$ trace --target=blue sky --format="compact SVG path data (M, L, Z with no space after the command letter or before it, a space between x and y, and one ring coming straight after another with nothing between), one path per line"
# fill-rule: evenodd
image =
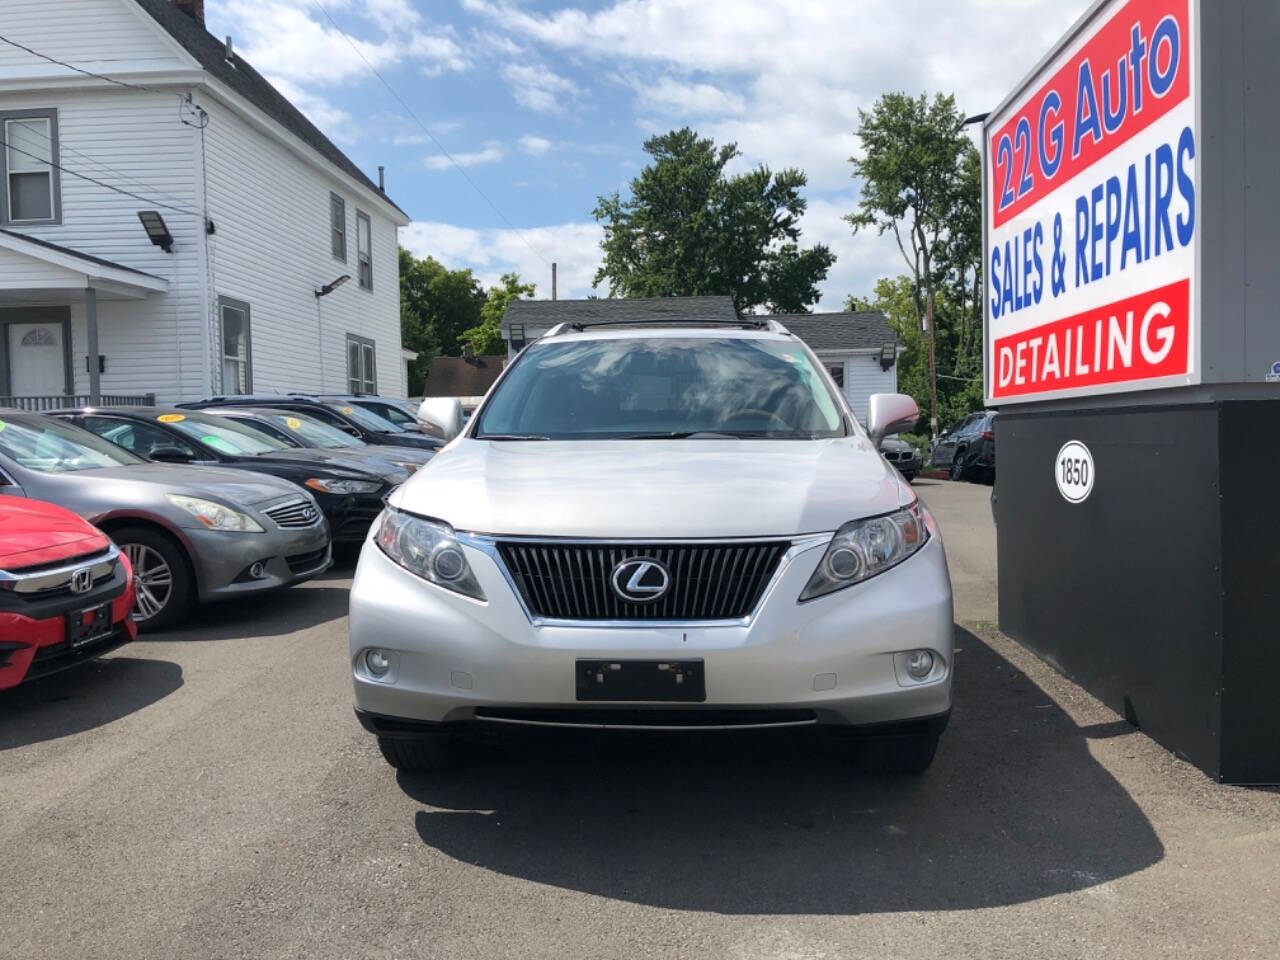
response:
M513 268L549 296L550 261L558 261L560 296L586 296L599 260L599 228L590 217L597 195L624 188L646 160L640 145L648 135L688 124L718 142L738 141L746 165L800 166L810 177L803 239L828 243L839 257L823 289L822 309L840 309L846 294L868 295L876 277L902 272L903 263L892 239L851 235L841 216L855 207L858 194L847 158L857 152L857 112L887 90L954 92L969 114L991 109L1086 8L1086 0L622 0L588 5L510 0L206 0L207 27L218 36L232 34L237 48L371 175L384 163L389 194L414 218L400 240L418 255L431 254L451 266L469 266L487 283ZM483 198L370 72L322 8L389 82L494 206Z

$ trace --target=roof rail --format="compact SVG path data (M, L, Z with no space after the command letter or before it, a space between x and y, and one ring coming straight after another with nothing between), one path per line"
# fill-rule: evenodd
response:
M748 316L733 320L710 318L704 319L682 318L659 318L565 322L559 323L548 331L546 337L558 336L569 330L580 332L590 328L607 327L638 326L642 327L659 326L695 327L706 326L723 326L747 329L769 329L771 322L769 318Z

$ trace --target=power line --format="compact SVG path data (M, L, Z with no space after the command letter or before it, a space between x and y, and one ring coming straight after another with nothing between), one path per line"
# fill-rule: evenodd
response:
M0 41L23 51L38 58L71 70L86 76L123 87L147 92L158 93L177 96L181 101L182 95L171 90L162 90L128 82L93 72L39 52L7 37L0 35Z
M199 212L149 198L71 169L61 164L32 153L10 143L4 139L0 137L0 145L50 166L62 172L145 203L191 216L203 219L203 215Z
M494 211L503 222L517 234L532 253L550 267L550 262L528 240L521 229L515 226L455 159L406 102L370 62L356 44L340 27L319 0L312 0L313 4L331 25L347 42L366 66L449 161L466 180L469 184Z

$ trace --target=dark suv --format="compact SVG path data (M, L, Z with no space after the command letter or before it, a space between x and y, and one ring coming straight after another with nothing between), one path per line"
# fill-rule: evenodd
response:
M933 468L948 469L951 480L994 480L995 468L995 446L994 423L997 413L993 411L980 411L963 418L951 431L945 431L934 443L932 457Z
M240 406L266 407L302 412L331 425L368 444L410 447L433 451L443 446L443 441L422 433L406 429L380 416L363 406L341 399L292 394L286 395L224 395L178 405L188 409L203 409L215 407Z

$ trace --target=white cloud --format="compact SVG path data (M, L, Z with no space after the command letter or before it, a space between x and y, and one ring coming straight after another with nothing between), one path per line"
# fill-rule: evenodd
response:
M452 162L449 157L442 153L435 154L427 157L425 161L426 167L431 170L446 170L451 168L456 164L462 167L468 167L499 162L505 155L505 151L500 143L491 140L481 150L469 152L451 152Z
M534 111L548 113L562 113L565 108L565 101L575 99L578 92L576 85L570 80L555 73L543 66L510 63L504 66L500 72L509 85L512 95L517 102Z
M211 19L210 27L215 33L230 32L243 56L278 86L280 79L302 84L331 85L369 76L365 60L377 70L406 61L418 63L427 72L460 71L469 67L469 59L449 31L419 29L420 17L408 0L351 0L345 3L329 3L329 9L349 8L351 14L360 16L383 35L374 41L355 35L352 29L337 30L312 7L294 0L228 0Z
M534 135L525 135L519 138L518 145L521 151L532 156L542 156L549 152L554 145L552 141L546 138Z
M537 284L537 298L550 298L550 262L557 262L558 296L566 298L585 297L592 293L591 282L601 258L599 244L603 233L599 225L585 222L558 224L518 230L503 228L469 228L441 222L416 221L400 231L400 242L418 257L432 256L451 268L471 267L485 287L496 284L504 272L517 271L524 281Z
M686 83L666 75L656 83L639 80L633 81L639 107L664 114L688 117L722 114L739 114L745 109L744 98L708 83Z

